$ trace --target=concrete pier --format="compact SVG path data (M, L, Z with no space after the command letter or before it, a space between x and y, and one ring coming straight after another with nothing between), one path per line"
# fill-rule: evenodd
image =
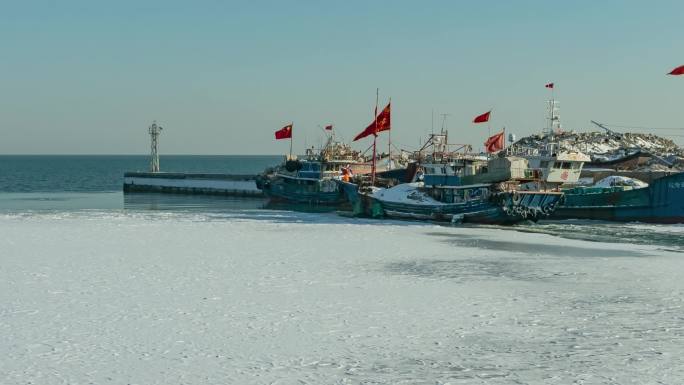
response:
M264 193L256 187L255 179L256 175L209 174L205 173L175 173L157 172L153 173L147 172L125 172L124 177L123 192L147 192L166 193L219 195L249 197L262 197Z

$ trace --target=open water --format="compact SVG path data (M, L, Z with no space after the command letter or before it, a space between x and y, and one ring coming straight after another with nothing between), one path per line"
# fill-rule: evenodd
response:
M100 209L115 210L139 208L161 208L169 210L206 209L224 209L233 207L231 199L217 199L186 196L181 197L144 195L138 197L124 196L122 189L124 171L147 171L150 157L139 155L91 156L54 156L50 155L38 156L0 156L0 211L49 210L86 210ZM175 156L160 156L160 164L163 171L170 172L191 172L241 174L256 174L271 166L278 164L281 160L282 156Z
M94 156L88 155L68 156L38 155L14 156L0 155L0 192L118 192L122 190L123 174L127 171L147 171L149 167L149 157L141 155L116 155ZM172 155L160 157L161 170L167 172L193 172L239 174L256 174L268 167L278 164L282 160L282 156L217 156Z

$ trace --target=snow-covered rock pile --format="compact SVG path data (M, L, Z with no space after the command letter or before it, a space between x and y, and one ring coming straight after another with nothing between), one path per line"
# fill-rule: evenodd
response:
M684 170L684 150L671 140L663 138L653 134L633 133L622 133L610 134L606 132L584 132L580 133L571 131L555 135L551 141L560 145L561 149L572 151L580 151L590 156L593 162L605 162L619 159L641 151L661 158L667 162L654 159L646 167L656 169L661 167L670 169L665 165L666 162ZM540 135L532 135L520 139L514 144L517 146L531 148L544 148L551 139Z
M597 182L594 186L606 188L618 186L627 186L636 189L648 187L648 183L646 183L640 180L632 178L621 176L609 176Z

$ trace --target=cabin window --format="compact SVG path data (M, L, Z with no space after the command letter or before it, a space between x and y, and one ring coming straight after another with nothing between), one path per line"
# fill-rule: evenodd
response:
M570 169L571 167L571 163L569 162L563 162L562 164L562 168L565 169Z
M575 169L580 169L581 165L581 163L577 162L573 162L572 164L572 168Z
M312 170L315 171L320 171L320 165L316 163L315 163L310 166L312 166Z
M553 168L557 168L558 169L562 168L561 165L562 167L562 162L554 162Z

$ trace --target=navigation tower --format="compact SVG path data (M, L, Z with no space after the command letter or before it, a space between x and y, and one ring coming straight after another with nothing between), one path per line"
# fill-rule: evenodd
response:
M157 124L155 119L149 128L149 132L151 139L151 151L150 168L150 172L159 172L159 167L158 144L158 138L163 128Z

